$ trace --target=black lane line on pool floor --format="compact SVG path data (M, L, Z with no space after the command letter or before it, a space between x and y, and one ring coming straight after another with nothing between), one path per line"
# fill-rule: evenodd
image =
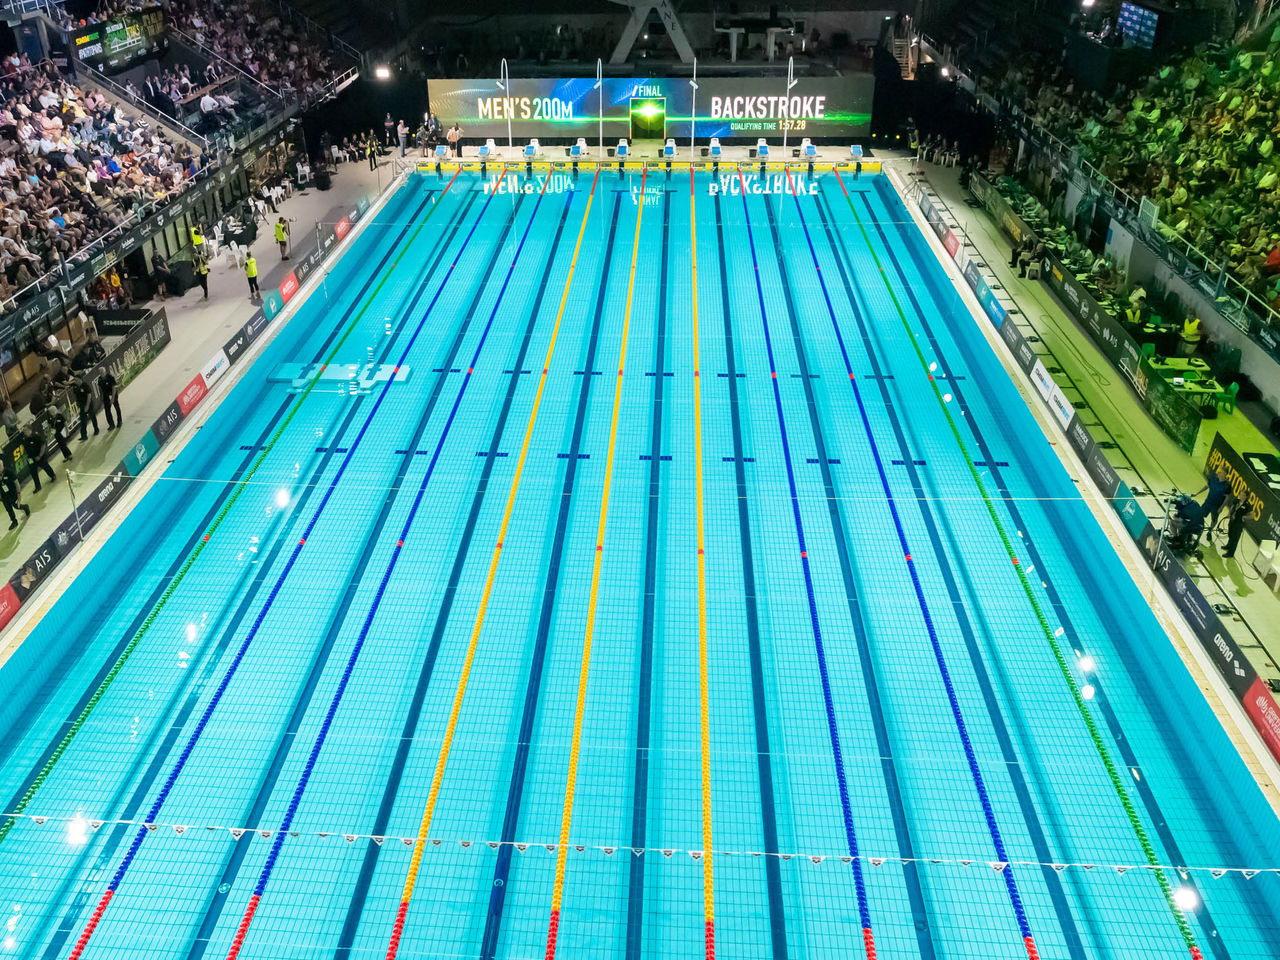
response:
M714 200L722 323L728 386L734 456L730 458L734 464L738 527L743 570L744 602L751 681L752 701L764 858L773 960L788 960L786 922L781 883L775 791L758 608L758 597L750 523L745 465L751 458L745 458L738 381L745 374L737 372L736 350L731 319L731 304L720 198L718 193Z
M257 564L257 573L233 611L231 619L224 628L214 656L208 659L193 690L191 679L174 693L173 703L186 691L186 700L178 714L165 724L166 732L163 742L149 763L145 774L135 787L125 812L121 813L120 819L132 820L154 784L177 739L198 703L206 684L218 667L223 653L254 603L260 589L284 546L293 541L279 536L272 545L267 556ZM55 960L66 937L73 933L92 890L87 885L77 895L76 900L64 915L58 930L43 954L44 960ZM336 453L325 454L310 473L311 479L301 487L302 493L289 510L289 520L299 518ZM423 285L434 274L475 201L472 193L462 206L443 243L437 245L435 261L424 276ZM119 844L130 830L125 823L113 828L97 858L98 864L94 871L105 871ZM425 286L419 286L408 300L400 321L392 335L386 338L383 355L389 355L410 314L409 307L420 298ZM356 397L333 436L343 436L362 407L365 397ZM147 754L145 749L134 766L134 772ZM131 782L132 773L121 784ZM77 874L69 874L70 883Z
M505 371L510 378L477 486L425 653L371 831L371 836L385 836L416 734L427 692L478 521L509 415L520 381L521 367L527 356L562 237L566 215L573 197L572 193L567 196L565 210L561 217L514 367ZM367 845L355 886L352 891L335 953L336 960L348 960L357 934L382 846L370 840Z
M1185 863L1181 851L1146 777L1134 777L1134 785L1147 811L1149 819L1174 863ZM1095 699L1123 761L1132 771L1142 769L1109 702L1102 683L1094 677ZM1041 571L1045 591L1052 607L1070 637L1080 636L1032 540L1028 534L1022 541L1035 568ZM970 428L980 452L990 465L989 469L1016 529L1029 532L1000 473L992 452L976 423L970 421ZM1211 949L1220 960L1229 960L1230 955L1202 896L1201 903L1195 913ZM1269 928L1274 922L1266 908L1258 900L1255 886L1237 875L1232 875L1238 890L1249 905L1260 930ZM943 355L924 312L910 287L903 284L931 347L940 359ZM881 224L869 202L864 199L869 216L890 255L899 278L903 278L903 269L891 249ZM951 388L959 403L964 406L962 389L957 383ZM1152 709L1163 714L1163 706L1159 698L1154 699ZM1189 876L1182 882L1195 888L1194 879Z
M106 812L113 819L132 820L151 789L179 734L193 711L204 688L252 603L287 539L276 535L282 526L288 526L309 500L318 479L326 470L332 458L329 453L307 471L311 479L301 486L302 494L287 512L279 511L273 525L275 531L265 539L272 545L264 558L247 566L223 605L224 611L237 596L241 596L210 657L202 658L203 668L197 681L195 669L187 672L187 680L176 687L127 773L121 780ZM77 894L43 954L44 960L55 960L67 936L74 932L74 926L93 891L86 884ZM128 832L127 824L117 824L109 832L96 858L94 873L105 871L119 844ZM86 847L64 879L52 903L62 903L77 880L92 848ZM43 939L43 932L54 919L53 913L45 913L36 935L28 938L29 946L23 957L29 957ZM132 782L149 755L151 759L123 811L114 813L127 786ZM348 428L363 399L359 397L351 406L334 435L340 438ZM453 228L454 233L473 201L474 195L465 202ZM163 729L166 735L155 754L150 753ZM404 323L384 348L389 352ZM185 693L187 698L176 717L174 712ZM226 494L224 490L213 510L217 510ZM250 580L247 592L241 595L246 580ZM207 520L198 529L203 530L209 525ZM285 400L282 410L293 401ZM331 334L322 350L332 338Z
M979 645L973 625L960 593L951 559L944 548L937 522L929 505L915 461L910 459L909 446L888 385L884 379L876 379L876 383L899 454L903 459L914 497L970 663L982 696L991 727L1000 749L1004 768L1018 801L1020 811L1037 857L1041 862L1041 872L1067 948L1074 960L1084 960L1085 951L1063 887L1062 876L1049 865L1053 859L1043 826L1026 782L1019 756L1014 746ZM834 246L832 252L858 331L858 338L875 373L884 373L868 319L872 315L865 295L855 275L847 267ZM832 239L830 223L819 203L815 205L830 245Z
M800 369L806 375L801 378L810 428L820 468L829 521L838 559L850 617L855 633L864 689L869 707L900 856L909 862L903 864L904 883L911 910L916 939L922 958L934 958L936 951L908 825L892 740L889 736L875 663L870 651L870 636L862 610L862 602L853 568L853 556L848 544L827 453L804 346L774 210L766 199L764 203L784 293L793 349Z
M64 733L75 721L132 638L138 631L190 554L200 542L202 536L238 483L238 479L251 464L294 399L291 395L282 401L279 408L266 423L255 444L249 445L250 453L241 461L232 478L227 480L201 521L169 566L105 660L101 667L50 739L49 745L31 765L31 772L18 787L4 810L13 810L30 788L36 777L56 749ZM344 328L352 313L364 299L366 291L383 269L388 258L397 250L402 239L417 222L435 191L427 191L427 197L401 230L346 311L316 351L314 363L320 362L333 341ZM73 659L84 651L73 646L36 694L36 698L48 699L69 670ZM140 550L134 555L139 562L121 573L121 582L134 579L142 562L151 560L153 555ZM15 747L21 740L10 731L5 740ZM0 765L7 764L9 757L0 754Z
M340 602L331 615L322 648L314 660L305 685L299 694L287 725L278 740L274 756L262 779L249 813L241 822L257 826L265 811L326 667L334 645L343 627L368 565L378 545L407 472L415 461L415 450L425 433L448 378L447 371L438 374L427 403L401 458L394 481L389 487L373 527L365 538L363 549L353 569ZM210 893L202 923L188 950L188 960L200 960L208 948L255 834L247 833L236 841L217 884ZM520 193L500 234L467 308L462 313L463 321L456 331L445 362L446 371L458 355L494 268L526 198ZM429 285L425 278L419 296ZM227 886L227 894L220 893L223 886Z
M496 954L509 880L513 843L518 824L527 767L540 695L542 675L559 581L560 567L573 495L580 448L593 379L582 377L571 442L572 457L568 459L561 493L551 557L548 565L535 641L525 693L522 716L505 809L499 848L489 889L489 901L480 953L481 960L491 960ZM621 202L615 194L600 283L584 368L591 369L595 361L603 315L606 305Z
M645 548L644 577L637 685L637 723L634 756L631 847L643 849L646 845L646 834L649 786L649 754L651 738L652 669L657 569L657 544L662 470L663 402L666 377L649 374L654 380L652 404ZM629 857L628 904L625 938L625 960L639 960L642 950L645 856ZM654 351L654 369L662 372L666 362L667 295L669 267L670 191L664 191L660 274L658 290L658 318Z

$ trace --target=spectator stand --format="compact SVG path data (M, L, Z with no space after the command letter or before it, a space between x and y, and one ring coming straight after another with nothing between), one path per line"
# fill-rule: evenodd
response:
M311 34L325 37L334 48L365 70L369 70L368 56L335 32L322 24L309 17L292 4L281 0L265 0L266 4L277 12L279 16Z
M216 151L209 139L175 118L166 114L142 98L135 95L117 80L72 61L72 70L78 84L87 88L96 88L111 98L127 104L134 110L166 128L172 135L182 140L196 153L212 157Z
M149 274L148 262L154 251L171 260L189 244L189 227L198 223L214 223L221 215L220 211L248 196L250 180L248 172L267 154L280 151L287 131L282 127L217 169L202 168L180 197L135 212L133 217L86 246L69 262L61 264L31 286L45 288L20 303L0 321L0 345L4 345L3 366L11 391L30 378L30 356L32 344L64 324L66 315L81 308L81 295L105 269L116 262L128 262L136 284Z
M971 95L975 109L988 113L995 121L1012 156L1022 157L1022 163L1056 167L1081 191L1168 266L1172 273L1213 304L1212 312L1225 324L1237 329L1275 361L1280 363L1280 314L1239 281L1229 267L1197 247L1194 243L1175 231L1162 229L1145 214L1141 199L1124 190L1080 154L1080 149L1069 145L1047 129L1003 93L994 93L953 63L948 65L962 88Z
M279 91L268 86L237 64L177 26L170 26L172 46L187 54L193 63L212 63L234 83L234 94L240 119L232 123L223 125L212 135L213 139L229 146L250 144L265 132L295 115L303 105L298 101L287 98Z
M171 31L207 56L235 65L242 71L254 77L282 98L307 110L336 95L359 76L357 66L342 69L335 61L327 32L311 33L305 24L287 23L264 2L225 2L218 0L175 0L170 7Z

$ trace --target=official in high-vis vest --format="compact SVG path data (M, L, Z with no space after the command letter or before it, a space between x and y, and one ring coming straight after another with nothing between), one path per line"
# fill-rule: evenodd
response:
M1201 320L1197 317L1187 317L1184 321L1181 339L1181 353L1185 356L1193 356L1202 338L1201 330Z
M200 285L203 291L202 299L208 300L208 284L209 264L207 259L204 256L196 255L193 261L193 270L196 283Z
M258 283L258 265L256 259L250 251L246 257L244 264L245 273L249 287L251 300L261 300L261 296Z
M289 235L289 226L282 214L278 219L274 227L274 232L275 242L279 245L281 256L281 260L288 260L289 258L287 251Z
M193 256L204 256L206 251L204 238L202 231L198 225L193 225L190 229L190 241L192 245L192 250Z

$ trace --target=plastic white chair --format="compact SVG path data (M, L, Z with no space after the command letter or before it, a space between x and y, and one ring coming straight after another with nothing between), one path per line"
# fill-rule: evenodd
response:
M769 150L769 146L767 142L764 138L759 138L757 144L757 154L759 158L764 159L768 157Z
M663 149L663 158L670 159L675 156L676 148L676 144L674 139L668 138Z
M206 243L211 243L210 258L212 259L217 257L223 245L224 231L223 223L219 221L214 226L212 233L212 237L206 237Z
M854 144L850 148L851 158L856 161L861 161L864 155L862 145Z
M540 145L538 139L531 139L524 149L524 157L527 159L531 159L535 157L540 149Z
M494 139L487 139L485 144L479 148L478 153L479 158L483 159L487 159L495 154L496 150L496 144Z
M812 144L811 139L806 137L802 140L801 147L802 156L812 159L812 158L816 157L816 147Z
M710 142L709 153L712 158L719 159L722 155L722 148L718 138L711 138Z
M629 148L627 140L623 139L618 142L616 150L616 154L620 159L624 159L628 156Z

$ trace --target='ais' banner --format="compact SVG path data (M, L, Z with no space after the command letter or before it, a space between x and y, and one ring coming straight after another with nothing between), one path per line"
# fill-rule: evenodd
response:
M512 137L519 140L597 139L602 117L604 140L688 138L693 122L695 139L747 140L780 137L785 130L798 146L800 138L851 140L869 135L875 80L872 74L854 74L849 76L799 79L789 92L780 78L701 78L695 92L687 78L604 79L602 91L595 88L595 78L511 80L505 92L488 80L433 79L428 81L430 108L446 127L458 122L465 140L507 138L509 123Z

